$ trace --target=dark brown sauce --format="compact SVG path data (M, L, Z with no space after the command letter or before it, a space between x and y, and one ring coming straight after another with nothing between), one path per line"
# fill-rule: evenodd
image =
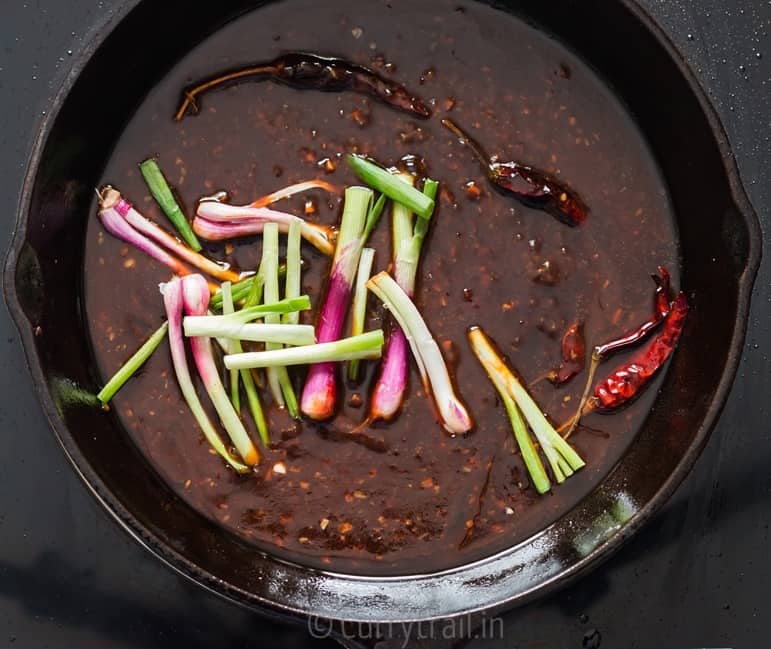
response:
M426 159L431 176L443 182L439 213L425 246L416 299L432 330L454 362L460 392L477 420L473 434L451 440L436 423L413 366L409 399L398 421L348 434L363 418L374 364L368 363L368 381L342 392L340 416L325 425L293 425L283 413L270 409L273 445L254 476L236 477L208 448L178 391L165 344L115 398L112 408L154 466L189 505L255 543L261 549L304 564L347 572L401 574L443 569L494 553L536 534L582 499L618 461L654 401L655 387L619 415L587 417L586 423L604 434L580 431L571 439L588 466L543 498L530 489L502 406L466 344L467 326L483 324L527 382L536 380L559 363L561 332L579 315L584 321L589 346L628 330L650 314L651 277L660 263L677 272L677 244L667 194L644 141L619 102L583 63L557 43L517 19L485 6L437 0L405 3L291 0L266 6L231 23L194 49L143 101L116 146L102 179L115 185L149 217L164 222L138 174L137 163L154 154L190 211L199 196L227 188L235 203L244 203L289 183L320 175L341 186L356 182L339 156L354 149L392 165L409 152ZM157 284L170 276L167 270L106 234L94 216L86 238L85 307L101 376L110 376L164 317ZM201 114L173 122L180 89L195 79L241 63L270 59L288 48L342 56L391 74L435 105L435 118L421 122L357 95L304 92L267 83L247 84L203 97ZM592 211L586 224L571 229L492 190L474 159L438 122L445 112L462 123L493 153L545 169L578 190ZM531 391L555 423L570 417L582 390L583 373L563 389L541 380ZM307 200L314 199L317 220L332 224L339 216L339 198L313 192L282 204L302 215ZM211 255L249 269L258 261L260 239L240 240L229 256L224 245L206 246ZM303 252L310 265L302 283L317 303L329 262L306 245ZM383 222L374 236L378 270L386 267L390 258L389 227ZM382 313L373 309L370 325L379 326Z

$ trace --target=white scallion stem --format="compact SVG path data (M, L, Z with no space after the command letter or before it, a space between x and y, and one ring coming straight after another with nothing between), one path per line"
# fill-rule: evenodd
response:
M424 384L432 393L444 428L453 435L468 432L474 424L465 406L455 393L446 364L439 348L418 310L410 298L387 273L381 272L369 281L368 288L380 298L393 315L404 332L418 364Z
M253 323L243 324L235 322L229 322L216 316L212 316L195 320L185 319L185 336L190 337L209 336L274 344L298 346L314 344L316 340L313 325L305 325L273 324Z
M496 376L500 377L506 392L513 398L536 437L548 460L557 483L562 482L574 472L585 465L581 457L556 431L546 418L541 410L514 374L503 363L486 334L478 327L473 327L469 333L469 338L474 351L487 370L488 366L496 368Z
M199 337L189 339L194 359L200 376L210 398L231 440L246 464L251 466L259 461L259 454L231 403L220 378L219 372L214 361L210 338ZM192 315L201 315L207 312L210 295L206 280L201 275L189 275L182 279L182 289L185 312Z
M252 368L300 365L323 362L334 362L349 361L355 359L373 359L381 356L384 339L382 330L374 330L358 336L343 339L332 342L300 347L287 348L261 352L249 352L225 356L224 361L225 365L228 369L239 368Z
M365 325L367 300L368 293L366 285L370 277L375 255L375 250L371 248L364 248L361 253L356 279L352 310L352 317L351 336L363 334ZM348 375L350 380L354 381L358 380L360 362L358 359L350 362L348 366Z
M302 220L298 218L291 222L289 228L287 238L286 261L285 298L290 299L299 297L301 292L301 250ZM284 315L284 321L289 324L299 325L299 312L291 312Z
M183 306L182 281L176 278L161 287L169 325L169 341L173 366L181 392L194 417L205 437L214 450L234 469L240 473L246 473L250 468L234 457L226 447L204 409L197 394L190 375L185 350L181 324Z

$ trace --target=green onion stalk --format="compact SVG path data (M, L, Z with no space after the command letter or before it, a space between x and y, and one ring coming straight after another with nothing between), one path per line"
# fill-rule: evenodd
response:
M154 158L143 161L139 166L142 176L147 184L151 194L188 246L197 252L201 251L202 247L183 212L159 166Z
M222 384L212 351L211 339L207 337L194 337L189 339L194 360L205 388L230 438L246 465L252 466L259 461L260 456L237 413L234 409ZM205 279L199 275L189 275L182 279L182 296L185 314L199 316L207 313L210 295Z
M391 420L401 408L408 383L409 370L408 355L409 346L403 330L395 323L389 331L379 375L372 392L370 403L369 421L382 420ZM423 242L428 231L430 221L426 219L415 219L409 209L395 202L392 214L393 266L394 280L411 299L415 290L417 271ZM424 184L424 193L434 200L439 185L435 181L427 179ZM398 174L401 181L411 185L414 181L410 174Z
M342 219L325 296L318 316L317 338L320 343L329 343L339 339L348 313L352 290L367 227L372 211L373 192L367 188L354 186L346 189ZM334 414L337 396L337 390L334 361L312 365L308 372L301 399L302 413L315 420L326 420Z
M382 272L368 281L368 288L384 303L403 330L417 363L426 392L433 396L442 426L452 435L468 432L473 427L473 421L461 399L457 396L445 362L438 345L432 336L426 324L412 300L388 273Z
M212 448L235 470L240 473L245 473L249 471L249 467L231 453L226 447L204 409L197 394L189 372L182 331L183 293L182 280L176 278L165 284L161 285L161 289L169 325L169 339L172 363L181 392L198 425ZM254 464L258 461L259 456L249 455Z
M278 259L279 255L279 229L276 223L266 223L263 233L263 253L259 273L264 277L264 298L267 303L277 302L279 297ZM281 406L286 408L292 418L299 419L300 415L296 396L286 367L275 366L268 369L267 374L269 385L275 401ZM264 319L265 325L280 325L281 316L274 314L267 314ZM280 343L267 342L265 347L268 351L280 348Z
M382 330L378 329L359 335L330 342L300 347L283 348L269 351L253 352L226 355L224 359L225 367L230 369L282 367L326 362L333 363L363 359L378 359L381 355L384 342L384 335Z
M261 440L264 446L269 445L269 430L257 389L250 370L231 370L231 400L236 411L240 413L240 395L239 382L243 383L249 409ZM222 287L223 303L223 311L228 315L236 316L234 309L232 292L230 283L223 283ZM244 352L239 338L234 338L229 340L228 350L237 353ZM217 336L219 342L222 337L212 334Z
M355 287L353 299L351 333L352 337L364 333L366 314L366 310L368 293L366 284L370 277L374 260L375 250L371 248L364 248L361 253L356 276ZM357 381L359 377L360 361L357 359L350 362L348 366L348 378L352 381Z
M119 369L109 380L96 396L104 407L132 376L142 367L166 336L169 324L165 321Z
M543 493L549 489L549 481L531 440L521 425L520 411L535 436L548 461L555 479L559 484L586 464L578 454L556 431L546 418L539 407L496 351L492 342L480 327L472 327L469 331L468 336L471 347L504 401L528 471L538 492Z

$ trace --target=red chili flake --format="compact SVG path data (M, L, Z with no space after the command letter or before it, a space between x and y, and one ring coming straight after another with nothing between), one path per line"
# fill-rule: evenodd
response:
M468 181L465 185L465 192L467 197L471 200L478 200L482 197L482 192L481 188L477 185L475 181Z

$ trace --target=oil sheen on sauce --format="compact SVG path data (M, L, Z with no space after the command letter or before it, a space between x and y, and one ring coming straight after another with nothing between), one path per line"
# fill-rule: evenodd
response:
M541 498L530 487L501 403L466 343L466 328L479 323L498 343L523 379L531 384L560 362L560 335L574 318L583 318L589 346L633 327L649 315L653 285L650 276L660 263L672 269L677 286L677 242L667 193L645 142L620 103L579 58L525 23L484 5L433 0L408 3L292 0L267 5L230 23L193 49L143 100L116 145L103 176L150 218L165 222L143 183L136 164L154 154L190 212L199 197L226 188L235 203L244 203L290 183L320 175L341 187L356 182L340 157L348 151L365 152L390 165L409 152L423 157L442 188L439 210L424 249L415 300L455 372L460 393L472 411L477 426L465 437L449 438L435 422L413 365L408 399L398 420L349 434L364 418L375 363L368 363L366 381L342 390L338 417L324 424L295 424L271 405L265 389L273 441L255 475L237 477L208 449L177 388L166 343L114 399L113 411L154 467L187 504L269 553L311 566L356 573L406 574L447 568L486 556L529 538L574 506L611 470L643 422L655 396L655 385L625 411L612 416L591 415L571 441L587 462L586 468ZM102 376L110 376L164 318L157 284L170 278L166 269L106 234L94 216L86 236L85 305L95 358ZM242 63L267 60L290 48L340 56L390 73L434 105L435 118L422 122L357 95L305 92L267 83L250 83L204 96L199 115L172 122L181 88L193 80ZM548 170L577 190L591 209L587 223L573 229L492 190L474 159L438 122L446 113L503 160L518 160ZM555 423L563 421L574 411L585 375L560 389L540 380L531 392ZM337 221L341 199L311 191L281 206L324 223ZM259 237L205 247L208 254L251 270L259 260ZM306 245L303 287L318 305L329 262ZM385 218L373 237L378 271L390 260L389 226ZM383 314L372 297L369 325L381 326Z

